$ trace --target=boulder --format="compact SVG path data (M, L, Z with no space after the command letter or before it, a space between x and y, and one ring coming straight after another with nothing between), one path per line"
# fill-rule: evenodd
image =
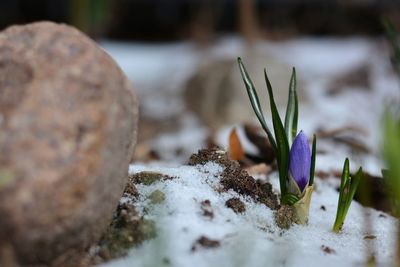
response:
M71 26L46 22L39 22L22 26L12 26L0 33L0 263L10 261L10 254L20 265L61 266L77 266L81 255L92 244L98 240L112 219L112 214L117 205L128 179L128 165L133 153L137 133L138 101L127 78L111 57L93 41ZM2 255L8 255L7 259L1 259Z

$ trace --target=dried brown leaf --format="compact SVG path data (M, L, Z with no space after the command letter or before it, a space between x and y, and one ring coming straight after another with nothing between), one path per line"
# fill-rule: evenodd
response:
M232 160L236 160L239 161L243 159L245 155L244 150L238 137L236 127L231 130L229 137L229 154Z

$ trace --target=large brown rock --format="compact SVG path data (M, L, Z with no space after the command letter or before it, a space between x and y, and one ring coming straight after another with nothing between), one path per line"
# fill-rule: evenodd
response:
M110 56L83 34L72 27L48 22L42 22L21 26L13 26L0 33L0 249L9 257L2 262L9 261L12 254L20 264L27 265L43 264L57 266L75 266L78 255L96 241L109 223L127 180L128 165L135 145L137 132L138 102L126 77Z

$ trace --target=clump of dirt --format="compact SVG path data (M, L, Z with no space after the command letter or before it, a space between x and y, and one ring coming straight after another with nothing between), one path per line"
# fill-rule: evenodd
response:
M135 184L139 184L150 185L157 181L168 180L175 178L161 173L156 172L144 171L142 172L136 173L130 176L130 182L131 182Z
M225 167L228 167L233 163L239 164L235 161L232 161L229 157L228 153L226 151L222 150L217 147L215 147L213 148L202 149L197 152L197 154L192 154L189 159L188 165L194 166L195 165L203 165L211 161L219 164Z
M327 254L335 254L336 252L335 250L327 246L323 245L320 247L323 252Z
M226 167L222 175L221 183L226 191L227 190L231 189L241 194L250 196L256 201L264 204L270 208L274 210L279 207L277 195L273 192L271 184L267 183L261 183L260 181L256 181L253 177L249 176L245 170L241 169L237 162L233 162L230 166Z
M114 214L112 222L99 243L97 253L95 254L105 261L126 255L128 249L139 245L144 241L156 237L156 229L154 221L145 219L138 213L134 206L138 193L135 186L131 178L125 190L124 197L128 199L120 202Z
M365 235L363 239L366 240L372 240L378 238L374 235Z
M268 183L262 183L256 180L240 167L239 163L230 159L228 153L222 150L215 148L203 149L198 151L198 153L191 156L189 161L189 165L205 164L210 161L215 162L225 167L225 168L222 174L221 183L224 189L227 190L231 189L241 194L252 197L256 201L264 204L270 208L275 210L279 207L277 195L272 190L272 185Z
M241 213L245 212L246 208L244 203L238 198L230 198L230 199L226 201L225 205L229 208L230 208L236 213Z
M202 215L211 219L215 218L214 217L214 212L211 206L211 203L209 199L202 201L201 204Z
M292 226L296 219L296 215L295 210L293 206L286 205L282 205L275 213L275 221L278 227L280 227L282 229L288 229Z
M196 240L191 249L192 252L195 252L199 247L208 248L216 248L220 246L220 241L218 240L214 240L209 238L205 236L201 236L200 238Z

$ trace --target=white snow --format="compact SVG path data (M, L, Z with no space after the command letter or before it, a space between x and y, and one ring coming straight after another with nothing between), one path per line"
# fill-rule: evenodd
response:
M146 218L155 220L157 226L158 236L154 239L147 241L137 248L131 250L127 257L115 260L101 266L104 267L151 266L171 266L182 267L195 265L200 267L223 266L362 266L368 257L368 247L372 248L379 266L390 266L394 256L395 242L396 220L390 216L372 209L366 209L353 201L346 219L343 230L339 235L331 232L335 217L338 195L334 188L338 181L334 179L329 180L316 180L316 190L313 195L310 210L309 224L305 226L297 225L286 231L279 229L274 223L272 210L262 204L256 203L251 199L240 195L232 191L218 193L220 175L224 168L211 162L205 165L173 167L149 167L142 165L130 165L130 173L153 170L177 178L170 180L157 182L149 186L137 185L140 196L137 202L138 209ZM238 197L246 204L246 212L238 215L225 206L225 201L232 197ZM220 247L214 248L198 247L194 252L190 248L201 235L221 242ZM164 203L153 205L147 198L155 190L161 190L166 196ZM215 217L211 219L202 215L201 204L205 200L209 200ZM370 216L373 227L369 229L365 228L366 213ZM321 249L322 245L334 250L330 255ZM269 179L277 186L277 177L274 173ZM376 239L363 239L367 236L376 236ZM171 264L163 264L167 260ZM320 208L325 207L325 211Z

